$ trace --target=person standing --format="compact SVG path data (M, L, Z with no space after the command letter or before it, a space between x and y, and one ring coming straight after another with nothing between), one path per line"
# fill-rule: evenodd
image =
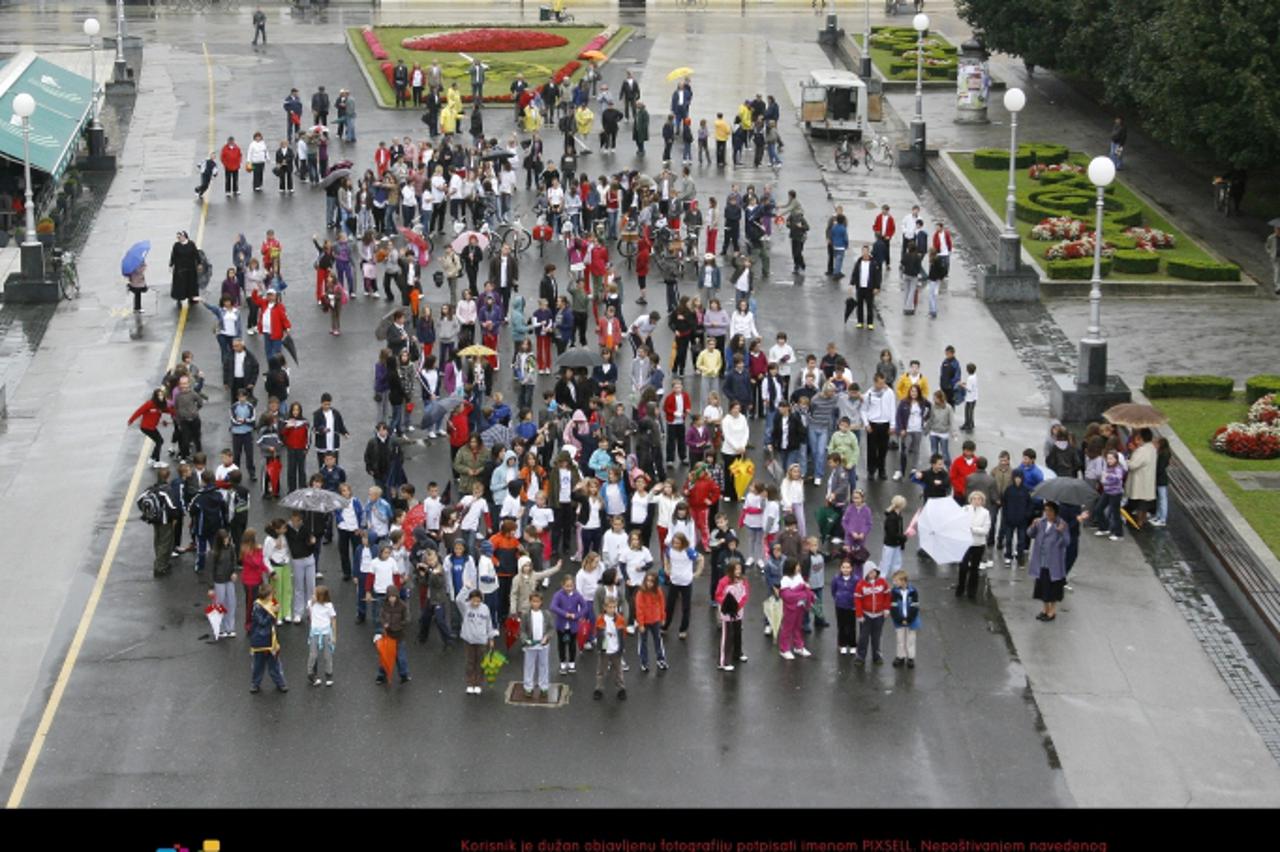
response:
M477 108L483 103L483 92L486 76L486 67L478 58L474 58L468 71L468 75L471 87L472 102Z
M863 329L865 316L865 328L873 331L875 327L875 297L879 292L881 284L881 264L872 257L870 247L863 244L861 256L855 261L850 278L852 290L850 300L856 309L856 329ZM850 307L847 303L845 311L845 320L849 319ZM840 262L838 257L836 268L839 275Z
M917 589L910 584L907 572L898 569L892 576L893 586L891 590L891 617L894 624L896 639L896 652L893 666L900 669L904 664L908 668L915 668L916 640L920 625L919 612L919 595Z
M890 251L891 241L896 232L896 223L890 212L890 206L886 204L881 206L881 211L873 221L873 232L876 240L875 255L884 267L888 267L890 263Z
M332 407L332 395L325 391L321 396L320 407L312 413L312 432L317 458L317 467L323 467L325 456L333 455L336 462L339 458L342 439L349 437L341 412Z
M279 193L294 192L294 168L297 161L294 150L287 140L281 140L280 145L275 154L275 165L273 172L278 177L279 185ZM273 267L273 271L278 273L279 270Z
M405 630L409 617L408 606L396 589L392 588L386 594L381 606L380 619L381 631L384 636L396 642L396 668L402 685L410 682L411 678L408 671L405 647ZM391 673L380 666L376 682L380 684L387 683Z
M285 694L288 690L279 655L280 647L276 630L278 605L272 600L272 588L270 584L261 584L258 588L256 600L253 605L249 638L252 657L251 694L258 694L261 690L261 683L264 673L269 673L278 690Z
M672 385L671 393L667 394L662 403L666 428L666 463L673 466L678 455L681 464L687 464L686 454L685 427L691 411L691 400L689 394L684 391L682 380L674 379Z
M626 71L626 76L621 85L620 94L623 103L625 120L633 120L638 112L637 108L640 96L640 87L630 71Z
M330 106L330 98L323 85L319 85L317 90L311 97L310 105L313 116L313 121L315 125L327 126Z
M968 496L968 502L964 509L968 520L972 543L965 553L960 563L955 594L957 598L965 594L973 601L976 597L979 575L991 522L990 515L986 507L986 495L981 491L975 491Z
M1265 242L1266 251L1271 262L1273 270L1273 289L1276 294L1280 296L1280 223L1274 227L1273 233L1268 236Z
M893 429L893 421L896 415L896 398L893 391L887 386L883 374L877 373L874 378L874 386L864 397L862 414L868 428L868 461L867 468L868 480L874 480L878 473L882 481L887 479L885 468L889 439Z
M255 10L252 18L252 22L254 27L254 36L252 44L256 46L258 42L258 37L261 36L263 45L267 44L266 24L267 18L263 11L260 7Z
M296 134L300 133L300 126L302 110L302 104L297 88L292 88L283 103L283 108L286 114L286 139L291 143Z
M324 684L328 687L333 686L333 656L336 644L337 616L328 587L321 585L316 588L314 597L308 604L309 633L307 666L309 679L313 686L319 686L321 682L321 665L324 669Z
M224 172L225 196L239 195L238 181L239 173L242 164L242 151L236 143L234 137L228 137L227 142L220 151L220 160Z
M398 108L408 105L408 99L409 69L405 64L403 59L398 59L397 64L393 71L392 80L395 98L395 107Z
M199 250L189 237L187 231L178 231L175 243L172 248L169 265L172 277L171 298L179 304L184 300L193 305L199 298L198 276L199 258Z
M268 153L263 136L260 132L255 132L247 151L248 162L253 174L253 191L261 193Z
M932 240L931 247L934 251L941 265L943 281L949 276L949 262L953 247L953 241L951 235L942 221L937 221ZM934 256L930 254L931 262Z
M1123 167L1123 157L1124 149L1127 139L1127 127L1122 117L1116 117L1113 123L1110 135L1109 156L1118 171Z
M719 607L721 627L721 638L717 668L722 671L734 671L736 662L746 662L748 658L742 651L742 620L749 598L749 583L745 576L743 563L736 558L727 563L725 576L720 579L714 594L714 601Z
M874 562L865 562L863 578L856 584L854 597L857 639L855 658L858 663L865 664L869 650L876 665L884 663L880 650L881 635L886 614L891 605L890 589L888 584L880 575L880 571Z
M548 696L549 684L549 647L554 632L551 614L542 608L543 597L541 592L534 590L529 597L529 609L521 617L520 637L524 655L523 687L527 697L533 698L535 680L538 686L538 700L546 702Z
M143 520L152 525L154 555L153 576L158 578L170 573L175 540L175 521L181 518L181 512L174 500L170 486L170 471L167 463L156 461L156 481L139 500L139 505L153 507L143 511Z
M1043 515L1032 524L1028 534L1032 542L1031 556L1028 563L1028 573L1035 581L1033 597L1043 602L1043 609L1036 617L1040 622L1053 622L1056 617L1056 604L1063 599L1066 580L1065 556L1069 534L1067 523L1059 517L1058 504L1053 501L1046 501Z

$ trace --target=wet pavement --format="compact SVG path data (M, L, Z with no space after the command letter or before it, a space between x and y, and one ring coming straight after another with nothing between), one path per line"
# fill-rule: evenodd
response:
M684 643L670 635L671 672L641 675L632 649L627 702L591 700L590 652L570 682L568 706L539 712L503 704L499 693L514 676L511 664L482 699L463 695L460 653L431 644L409 648L410 685L377 687L369 629L352 624L353 589L336 583L340 619L335 688L312 689L304 680L305 627L281 628L290 694L247 695L248 655L244 639L208 643L204 591L185 558L163 583L150 578L150 531L134 520L128 525L84 649L24 799L24 805L163 806L335 805L530 806L818 805L1041 806L1084 804L1100 766L1129 786L1146 782L1142 758L1118 768L1088 732L1117 721L1105 702L1072 718L1065 714L1080 686L1069 679L1050 690L1054 713L1041 707L1038 679L1067 652L1021 642L1030 602L1009 611L1000 592L957 603L948 588L955 568L907 559L924 604L918 669L853 668L851 658L837 656L831 631L818 636L812 661L783 662L762 634L759 608L752 604L744 634L749 662L727 676L714 669L715 641L704 580L695 585L693 629ZM759 291L761 331L787 330L801 356L837 339L864 383L880 347L890 344L901 359L920 357L932 379L944 345L953 342L984 371L978 438L983 448L1040 446L1045 404L1035 376L973 295L973 272L961 246L938 324L897 313L897 282L888 282L878 331L856 335L837 323L844 292L816 274L792 281L784 246L774 246L774 279ZM387 303L352 303L344 313L342 338L327 337L327 318L309 305L311 234L319 229L324 201L303 185L293 197L212 196L205 246L215 265L226 261L238 230L256 242L270 226L282 240L302 363L293 373L294 396L309 409L329 389L352 431L344 465L359 491L368 483L357 459L375 416L368 389L377 345L371 334ZM160 374L173 319L163 297L140 342L122 348L91 377L95 409L83 393L59 417L90 413L114 458L85 489L100 521L52 545L81 555L58 560L59 605L27 670L4 675L27 704L14 712L17 735L0 777L11 785L44 701L46 684L79 615L137 453L138 439L122 422ZM160 252L174 226L191 223L190 165L206 143L203 55L190 34L162 19L147 60L130 153L100 233L86 247L106 262L145 227ZM333 33L316 26L275 27L270 51L253 52L222 25L205 27L217 87L216 139L278 129L279 101L289 86L349 87L360 101L362 138L353 151L363 165L381 135L417 133L416 115L374 110L353 62ZM767 90L793 100L798 79L822 62L807 19L770 19L768 40L752 22L708 15L661 18L623 50L607 81L634 67L645 91L666 100L665 71L697 52L735 58L733 79L705 73L695 80L695 113L709 104L726 111L744 95ZM780 186L797 189L816 232L805 251L810 270L822 271L827 192L851 214L854 240L867 236L874 202L905 210L918 194L900 174L878 171L868 178L819 174L791 124ZM1188 721L1174 715L1161 730L1170 749L1191 733L1211 749L1223 743L1203 722L1228 730L1241 749L1255 740L1188 630L1169 638L1179 652L1201 655L1187 677L1211 707ZM117 343L116 281L99 281L99 313L83 334ZM197 316L182 340L211 375L217 360L206 317ZM772 172L747 168L726 176L696 171L700 196L725 193L729 181L766 183ZM407 472L418 483L445 477L446 451L414 448ZM63 476L89 468L63 446L35 443L31 463L55 464ZM206 450L218 450L226 402L214 379L205 416ZM1137 550L1126 545L1120 558L1145 596L1158 589ZM1236 764L1240 778L1206 780L1232 794L1277 770ZM1182 791L1162 788L1113 797L1110 803L1183 803ZM585 159L592 174L631 165L633 147L624 142L614 160ZM1147 709L1141 695L1118 711L1134 727ZM886 506L897 484L870 485L871 506ZM1156 648L1144 662L1162 677L1175 671ZM1188 785L1184 767L1171 757L1158 771ZM1081 655L1070 674L1104 668L1104 662ZM335 580L337 556L327 548L320 567ZM522 263L525 280L535 280L536 257ZM497 129L505 132L510 113L495 110ZM251 526L273 516L254 505ZM1152 598L1149 604L1168 618L1173 608ZM778 784L782 766L801 784ZM1095 606L1096 594L1086 588L1077 598ZM941 207L925 194L925 212Z

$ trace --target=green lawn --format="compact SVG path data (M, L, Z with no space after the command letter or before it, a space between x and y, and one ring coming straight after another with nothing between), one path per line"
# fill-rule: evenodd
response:
M909 69L895 71L891 71L891 63L900 57L896 52L873 45L871 51L872 63L886 80L915 82L916 72L914 62ZM926 76L923 82L925 86L955 87L956 69L952 68L946 78L942 78ZM931 32L929 37L950 46L949 41L935 32ZM863 39L863 34L859 33L852 37L861 50ZM873 32L882 28L873 26Z
M1176 242L1175 248L1158 250L1157 255L1163 262L1172 258L1198 260L1209 262L1217 260L1201 249L1171 223L1159 215L1130 190L1121 180L1114 183L1115 195L1119 200L1142 208L1144 226L1161 230L1174 235ZM952 159L1002 221L1005 217L1008 176L1007 169L979 169L974 166L974 157L969 154L953 154ZM1015 224L1025 247L1042 270L1047 273L1048 261L1043 253L1054 243L1030 239L1033 224L1016 219ZM1163 263L1158 273L1129 273L1112 271L1104 276L1107 281L1141 281L1182 282L1187 280L1168 276ZM1019 191L1039 185L1028 176L1028 169L1017 169L1016 184ZM1072 154L1069 161L1086 166L1089 158L1081 154ZM1086 220L1092 230L1093 218L1091 214Z
M1273 552L1280 558L1280 491L1244 491L1230 475L1230 471L1257 471L1280 472L1280 460L1256 460L1236 458L1214 451L1208 442L1219 427L1229 422L1246 420L1248 406L1242 393L1237 393L1232 400L1174 399L1155 400L1158 406L1169 418L1169 425L1187 445L1215 482Z
M510 94L510 84L519 72L533 85L542 84L568 62L575 60L585 44L605 29L603 24L544 28L568 39L568 44L561 47L534 51L487 53L474 54L489 66L486 78L485 96ZM439 59L447 85L450 80L456 81L460 92L469 96L468 71L469 63L458 54L413 50L400 46L403 39L424 34L459 30L457 26L380 27L373 28L393 64L402 57L410 69L415 62L427 69L435 59ZM381 69L381 61L375 60L362 36L362 27L349 27L347 36L375 84L378 97L384 106L392 106L395 102L394 94ZM622 44L632 30L623 26L602 50L609 55ZM575 74L575 78L582 74L587 63L583 61L583 68Z

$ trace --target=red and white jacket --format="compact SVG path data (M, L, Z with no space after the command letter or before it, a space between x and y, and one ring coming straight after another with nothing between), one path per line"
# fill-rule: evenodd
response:
M884 213L877 215L873 223L873 230L875 234L887 240L892 238L896 232L896 225L892 216Z
M854 595L855 612L856 618L873 617L883 617L891 606L891 595L889 583L880 576L873 580L863 579L856 584Z
M663 408L665 421L668 425L675 424L683 425L691 416L691 399L687 392L682 391L678 394L673 392L666 395L663 402ZM679 421L676 420L676 400L678 396L682 402L681 415Z
M939 256L947 256L952 252L953 244L950 233L945 229L933 233L931 245L937 252Z
M254 293L250 296L260 309L258 328L259 333L265 334L263 321L269 309L270 313L270 339L277 341L282 340L289 331L291 327L284 305L277 302L272 306L260 293Z

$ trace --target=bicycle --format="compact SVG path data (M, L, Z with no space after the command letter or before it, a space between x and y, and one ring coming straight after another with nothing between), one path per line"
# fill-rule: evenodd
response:
M870 140L864 139L863 144L864 154L868 160L891 168L894 163L894 147L886 137L874 134Z
M853 135L845 135L837 142L834 154L835 164L839 171L846 173L857 167L858 161L853 144ZM872 172L872 158L865 155L865 144L863 162L868 173Z
M51 253L51 265L54 273L58 278L61 295L65 300L71 300L79 297L80 289L74 253L54 248Z
M495 256L503 246L509 246L517 254L521 254L529 248L533 241L532 233L518 217L510 222L500 223L492 231L493 235L489 245L489 256Z
M1231 216L1231 198L1232 182L1229 178L1225 178L1220 176L1215 176L1213 180L1214 196L1214 206L1216 211L1221 213L1225 216Z

